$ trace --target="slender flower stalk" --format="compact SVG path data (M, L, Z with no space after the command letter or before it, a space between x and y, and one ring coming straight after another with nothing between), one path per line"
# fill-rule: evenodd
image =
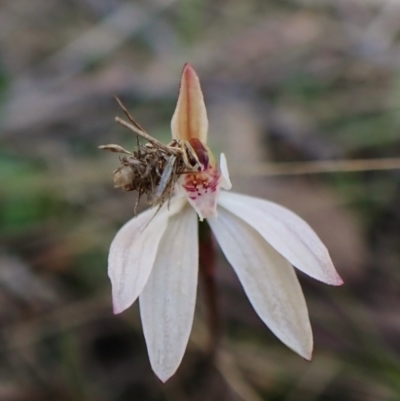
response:
M119 230L110 247L108 272L111 280L114 312L120 313L132 305L139 296L142 323L151 365L160 380L164 382L175 373L185 352L192 326L195 308L199 261L198 220L206 219L226 258L236 273L253 307L261 319L282 342L307 360L312 358L313 338L306 303L293 266L315 279L331 285L341 285L342 281L332 263L326 248L312 229L300 217L283 207L268 201L227 191L231 186L225 155L221 154L219 166L207 145L208 123L206 109L197 73L187 63L183 69L177 105L171 123L173 144L179 144L173 154L188 155L179 176L170 181L173 185L173 196L166 202L162 202L157 214L151 208L129 221ZM140 170L122 170L117 170L119 182L134 179ZM152 153L146 148L145 154L138 152L138 166L144 169ZM172 159L163 154L163 165L166 169ZM151 194L153 189L147 182L144 191ZM110 150L117 151L115 145L108 145ZM126 160L127 168L131 168L130 161Z
M203 282L207 312L206 318L207 318L209 330L209 339L208 352L211 357L214 356L217 349L221 334L221 328L218 311L218 303L217 301L218 295L216 283L216 261L215 246L209 225L207 223L199 225L199 272Z

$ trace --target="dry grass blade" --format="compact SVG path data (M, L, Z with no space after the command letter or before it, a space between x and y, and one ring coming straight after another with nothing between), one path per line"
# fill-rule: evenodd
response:
M117 153L131 154L132 153L128 151L119 145L111 144L107 144L109 145L102 145L97 148L104 150L108 150L112 152Z
M129 120L135 127L143 132L145 132L145 130L135 121L126 108L123 104L121 100L116 96L114 96L114 98L117 102L120 107L123 111L126 116Z
M220 351L219 358L217 362L217 366L220 372L226 381L233 390L245 401L262 401L261 397L252 385L248 383L242 375L235 361L225 350Z
M297 175L329 173L354 172L388 170L393 170L400 169L400 158L383 158L381 159L367 159L345 160L318 161L306 162L269 163L242 167L239 169L233 169L235 174L242 175L259 175L277 176L282 175Z
M150 135L135 121L121 101L117 96L113 96L121 108L128 119L132 124L130 124L123 120L118 117L114 118L116 122L129 129L149 142L156 147L161 149L165 151L166 153L176 155L182 153L179 149L175 149L163 144L154 138Z
M136 134L140 136L149 142L153 145L165 151L166 153L174 155L178 155L182 153L181 149L175 148L177 149L172 149L168 146L163 144L148 134L144 131L138 128L134 125L130 124L116 116L115 120L116 122L132 131Z

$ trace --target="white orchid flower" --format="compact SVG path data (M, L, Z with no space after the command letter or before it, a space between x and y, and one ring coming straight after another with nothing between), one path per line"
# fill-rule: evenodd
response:
M313 344L312 333L306 303L293 266L310 276L327 284L340 285L342 281L335 269L326 248L313 230L300 217L283 207L265 200L226 191L231 188L225 155L221 155L219 169L207 144L208 118L198 77L191 65L186 64L182 74L177 105L171 124L173 139L189 141L201 162L202 171L194 174L185 174L177 184L184 196L174 196L154 217L154 209L147 210L129 221L119 230L110 247L108 272L111 280L114 312L119 313L131 306L139 296L140 310L146 343L152 368L163 383L174 374L181 362L187 345L193 322L195 307L199 259L198 230L198 218L206 219L226 258L235 271L251 303L259 317L283 343L306 359L311 359Z

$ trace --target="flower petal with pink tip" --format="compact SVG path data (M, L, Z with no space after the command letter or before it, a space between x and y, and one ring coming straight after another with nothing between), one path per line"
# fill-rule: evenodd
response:
M234 269L253 307L261 319L282 342L306 359L311 359L313 344L312 333L306 303L299 283L293 268L288 261L269 245L255 229L235 215L221 208L217 218L212 218L208 220L214 235L227 259Z
M182 74L181 79L177 105L171 123L172 135L174 139L188 141L194 138L198 139L205 144L207 142L208 122L207 113L201 88L198 76L194 70L189 64L185 64Z
M334 285L340 285L344 282L337 273L331 260L327 249L317 235L306 222L294 213L287 209L277 204L261 199L230 192L221 192L218 203L220 207L222 207L241 218L258 232L262 237L294 266L308 275L327 284Z

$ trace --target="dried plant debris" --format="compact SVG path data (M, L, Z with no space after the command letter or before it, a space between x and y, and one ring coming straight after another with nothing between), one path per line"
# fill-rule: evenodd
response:
M126 154L120 158L120 166L115 170L113 179L115 187L121 188L125 191L137 191L138 195L135 207L135 214L139 202L144 194L147 203L161 206L170 199L174 192L175 185L182 174L191 173L196 173L202 170L202 164L199 159L194 148L190 142L175 140L166 145L161 143L147 133L132 117L118 98L116 98L117 101L131 123L129 123L117 117L115 121L134 132L137 136L137 144L136 149L131 152L116 144L111 144L99 146L100 149L108 150L117 153ZM140 138L145 139L147 143L143 145L140 142Z

